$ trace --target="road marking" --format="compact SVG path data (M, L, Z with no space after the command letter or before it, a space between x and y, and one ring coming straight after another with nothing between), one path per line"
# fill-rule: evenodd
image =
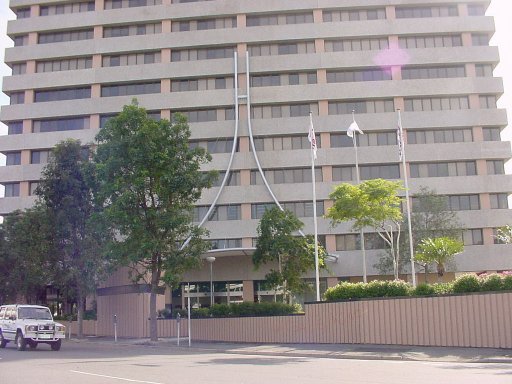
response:
M149 381L145 381L130 379L105 375L91 373L80 371L70 370L70 372L75 373L86 375L112 379L130 382L140 383L151 384L164 384L162 383L153 382Z

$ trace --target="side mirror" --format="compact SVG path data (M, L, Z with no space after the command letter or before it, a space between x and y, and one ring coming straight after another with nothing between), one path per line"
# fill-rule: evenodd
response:
M16 320L16 316L15 315L11 315L13 316L10 316L10 320L15 321Z

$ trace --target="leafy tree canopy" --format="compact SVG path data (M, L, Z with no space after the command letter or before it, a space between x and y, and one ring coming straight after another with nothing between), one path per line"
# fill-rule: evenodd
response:
M422 240L419 244L415 259L423 263L429 264L430 263L436 263L438 275L443 277L445 270L446 263L452 260L456 254L463 252L464 245L461 241L447 237L440 237L438 238L427 238Z

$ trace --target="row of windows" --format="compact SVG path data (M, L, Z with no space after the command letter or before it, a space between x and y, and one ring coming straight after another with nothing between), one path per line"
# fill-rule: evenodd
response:
M367 146L376 146L397 145L397 136L395 131L391 131L389 132L367 132L363 135L357 135L357 145L362 147ZM353 147L353 140L345 133L331 133L330 138L330 144L332 148L349 147Z
M94 11L95 9L95 1L84 1L82 2L76 2L67 4L45 5L40 5L40 16L47 16L67 14Z
M495 95L480 95L479 98L479 102L480 108L487 109L493 108L493 109L497 108L497 99Z
M92 68L92 56L85 56L87 57L82 57L62 59L57 60L43 61L38 61L36 64L36 71L37 73L62 71L82 69L87 69Z
M384 50L389 48L389 42L387 38L383 37L381 38L375 38L353 39L346 39L326 40L324 46L325 52L343 52L375 50Z
M231 171L226 182L227 187L228 186L240 186L241 184L241 180L240 171ZM225 176L225 171L220 171L218 177L212 184L213 187L219 187L221 184Z
M246 18L246 26L249 27L258 26L279 25L294 24L313 23L313 12L303 12L301 13L284 14L274 15L248 15Z
M427 67L402 68L401 75L402 73L402 79L421 79L444 78L450 78L465 77L466 75L465 68L463 64L458 66Z
M376 9L334 10L323 10L323 21L326 22L353 21L366 20L381 20L386 19L386 13L384 8L376 8Z
M230 89L234 88L234 77L219 77L215 78L192 79L176 80L172 80L171 85L171 91L174 92L195 91L199 91L219 89Z
M161 23L150 23L146 24L128 25L108 27L103 28L103 37L105 38L120 37L140 35L158 34L162 32L162 28Z
M403 49L428 48L449 47L455 47L462 46L462 39L461 35L425 35L423 36L406 36L408 37L400 36L399 39L399 47Z
M414 163L410 164L410 173L412 178L435 177L469 176L477 175L476 165L476 161L461 161L457 162L448 162L426 163Z
M91 87L82 87L80 88L75 88L52 90L39 90L34 92L34 102L43 102L54 101L69 100L91 98Z
M396 18L400 19L405 18L420 18L443 17L451 17L458 16L458 10L457 5L444 5L440 6L423 6L419 7L415 6L399 6L395 7L395 12Z
M24 104L25 99L25 95L24 91L19 91L21 92L12 92L9 94L10 100L10 105L23 104Z
M259 105L251 107L251 118L255 119L278 118L308 116L311 111L314 115L318 115L318 103L302 103L300 104L274 105Z
M171 62L206 60L211 59L232 58L234 55L235 47L220 47L218 48L204 48L194 49L172 50L171 53Z
M388 69L376 69L368 68L370 69L358 70L345 70L327 71L327 83L354 82L370 81L374 81L391 80L392 78L391 71Z
M309 149L311 145L306 135L299 136L291 136L261 137L254 137L254 144L257 151L277 151L286 150L305 149ZM321 140L320 135L316 135L316 141L319 148L321 145Z
M127 54L113 55L107 55L102 57L102 67L113 67L120 66L137 65L159 63L161 62L161 51L155 51L153 52L143 52Z
M26 72L26 67L27 69L26 63L14 63L16 64L11 64L12 74L13 75L18 75L25 74Z
M105 0L104 7L105 10L125 8L134 7L146 6L161 5L163 0Z
M237 21L236 17L226 17L224 18L213 18L194 20L184 20L172 22L171 27L171 31L174 32L190 31L203 30L221 29L232 28L237 28Z
M233 139L223 138L214 139L202 141L193 141L189 142L189 148L201 147L206 149L210 154L217 153L231 153L233 144ZM237 141L237 147L235 151L239 150Z
M74 117L72 118L48 119L38 120L34 120L32 129L32 133L61 131L75 130L90 129L90 121L89 117Z
M405 111L428 111L451 110L462 110L469 109L469 100L467 96L457 96L453 97L426 97L408 98L404 98L404 107Z
M299 85L312 84L317 84L317 76L316 72L304 72L302 73L292 73L274 74L254 75L250 77L251 87L274 86Z
M101 87L101 97L107 97L120 96L133 95L146 94L161 93L161 85L160 80L156 82L152 82L132 84L110 85L105 85Z
M206 109L186 111L181 111L188 119L189 123L218 121L231 120L235 120L235 109L231 107L227 108L215 109Z
M328 106L328 115L351 114L352 112L359 113L375 113L394 112L394 104L393 100L369 100L365 101L329 101Z
M472 129L468 128L464 129L454 129L432 130L407 130L407 144L420 144L441 143L464 142L473 142L473 136Z
M493 66L490 64L476 64L475 68L476 70L476 76L479 77L492 77L493 75Z
M309 202L285 202L280 205L285 209L290 211L297 217L313 217L313 203L308 201ZM260 203L256 204L251 204L251 219L261 219L266 211L277 206L273 203ZM324 203L321 201L316 203L317 218L324 215Z
M237 220L241 220L241 204L234 205L220 205L215 207L208 218L208 221L218 221ZM193 217L193 222L200 222L204 218L208 211L210 207L208 206L198 206L194 208Z
M45 33L39 33L38 38L38 44L44 44L60 42L78 41L83 40L93 39L93 30L92 28L86 29L70 31L66 31Z
M265 177L269 184L305 183L312 181L312 172L310 167L306 168L277 169L269 170L264 170ZM263 180L258 170L251 170L251 185L264 185ZM323 181L322 171L321 168L315 168L315 181L319 182Z
M363 165L359 166L360 180L367 180L379 178L394 180L395 179L400 179L400 166L397 164L389 164L385 165ZM351 166L332 166L332 181L353 181L357 180L356 173L356 168Z
M315 46L313 41L304 41L306 42L288 43L281 43L250 45L248 47L249 55L253 57L264 56L288 55L290 54L302 54L315 53Z

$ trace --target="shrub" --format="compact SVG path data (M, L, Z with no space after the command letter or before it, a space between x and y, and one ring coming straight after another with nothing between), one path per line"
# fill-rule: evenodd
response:
M163 309L158 311L158 316L159 318L163 318L167 319L172 318L172 311L170 309L166 308Z
M434 286L426 283L423 283L418 285L411 291L411 295L416 296L427 296L436 294L436 292Z
M502 285L503 283L503 290L512 290L512 276L511 274L507 274L503 276Z
M480 283L478 278L474 275L463 275L455 280L453 283L453 293L461 293L476 292L480 291Z
M387 297L408 296L411 288L409 284L403 281L398 280L394 281L387 281L375 280L368 283L365 288L366 292L365 297Z
M453 288L453 283L434 283L436 284L432 284L433 290L434 288L434 293L437 295L449 294L454 293Z
M483 291L498 291L503 290L503 283L502 276L498 274L488 274L490 275L483 276L480 280L480 290Z
M256 316L272 316L287 315L302 312L302 307L298 304L291 305L278 302L263 302L259 303L249 302L245 302L237 304L216 304L209 308L202 308L192 309L191 316L193 318L220 317L233 317ZM187 318L187 309L174 310L174 316L179 312L182 318Z
M329 301L342 300L362 298L365 297L365 283L357 283L341 282L334 287L328 288L323 296Z

